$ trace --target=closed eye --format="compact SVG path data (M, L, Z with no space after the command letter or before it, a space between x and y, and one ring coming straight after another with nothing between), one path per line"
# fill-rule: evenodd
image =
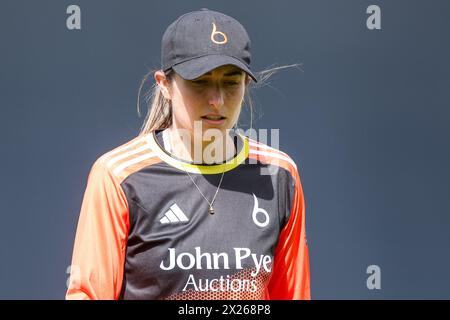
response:
M240 83L237 81L225 81L225 84L228 85L237 85Z
M206 80L194 80L190 81L192 84L199 85L203 85L208 83L208 81Z
M191 80L188 82L195 86L201 86L201 87L210 85L210 81L205 79L200 79L196 80ZM236 86L240 84L240 81L238 80L225 80L221 83L225 86L232 87Z

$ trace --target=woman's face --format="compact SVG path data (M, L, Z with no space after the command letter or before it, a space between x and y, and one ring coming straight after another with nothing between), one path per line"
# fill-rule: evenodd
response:
M168 96L164 95L172 101L173 113L173 123L176 129L183 129L193 132L195 123L197 120L197 126L201 123L203 132L211 128L219 129L222 132L233 127L237 121L240 113L246 86L250 80L244 71L234 66L228 65L224 65L209 72L194 80L185 80L176 74L172 82L168 85L167 92Z

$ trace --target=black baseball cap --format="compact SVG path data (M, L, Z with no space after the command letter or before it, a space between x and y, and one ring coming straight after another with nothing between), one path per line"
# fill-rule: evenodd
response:
M204 8L197 11L190 12L181 16L171 24L169 26L164 33L162 39L161 52L162 68L165 72L172 69L183 78L187 80L193 80L210 71L218 67L225 65L233 65L243 70L257 83L257 79L249 67L251 59L250 48L250 39L244 27L236 19L221 13Z

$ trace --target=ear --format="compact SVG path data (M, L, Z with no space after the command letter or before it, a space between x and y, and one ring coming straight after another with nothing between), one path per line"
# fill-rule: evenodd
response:
M252 80L250 76L247 74L246 75L245 84L246 86L249 85Z
M163 96L168 100L172 100L170 88L170 83L166 76L164 72L160 70L159 70L154 73L154 78L156 83L159 87Z

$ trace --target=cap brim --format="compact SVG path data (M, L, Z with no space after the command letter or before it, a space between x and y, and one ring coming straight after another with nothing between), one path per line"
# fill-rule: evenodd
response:
M232 65L237 67L245 71L256 83L257 81L255 76L245 63L235 58L230 56L220 55L206 55L183 62L177 64L172 67L176 73L186 80L193 80L212 70L225 65Z

